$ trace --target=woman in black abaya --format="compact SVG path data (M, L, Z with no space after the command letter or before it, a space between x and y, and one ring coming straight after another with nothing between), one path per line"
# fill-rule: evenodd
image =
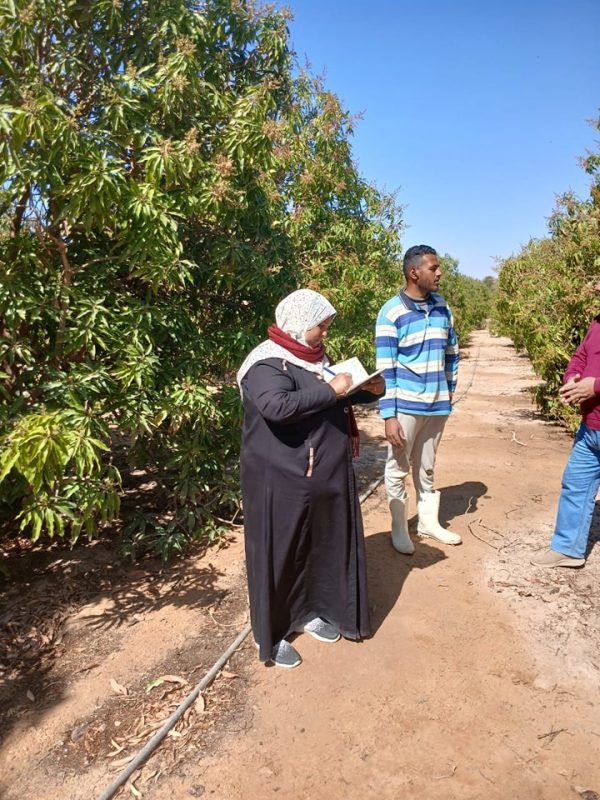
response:
M251 351L237 374L245 406L241 467L247 569L252 628L262 661L290 668L302 662L298 652L286 639L291 633L304 631L324 642L336 642L341 635L356 641L370 635L363 530L352 460L359 441L351 402L372 402L384 389L382 377L373 379L362 391L349 398L342 396L352 383L348 374L340 374L327 384L322 375L329 362L323 343L336 312L327 299L313 290L301 289L286 297L276 308L276 324L269 327L269 339Z

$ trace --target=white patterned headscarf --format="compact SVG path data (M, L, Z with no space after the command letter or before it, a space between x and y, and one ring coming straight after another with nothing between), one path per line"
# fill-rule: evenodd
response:
M293 292L281 301L278 305L275 312L275 320L278 327L301 343L306 345L305 333L336 314L336 310L324 296L310 289L301 289ZM237 374L237 381L241 389L241 382L244 376L255 363L270 358L279 358L309 371L322 375L323 369L329 362L326 355L323 361L312 363L304 360L293 354L282 346L270 340L266 340L253 349L244 361Z

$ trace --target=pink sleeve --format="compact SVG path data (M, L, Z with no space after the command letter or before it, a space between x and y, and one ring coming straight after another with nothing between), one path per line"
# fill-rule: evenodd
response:
M589 328L584 339L575 352L569 362L563 376L563 383L566 383L577 374L582 374L587 363L587 349L586 345L590 332Z

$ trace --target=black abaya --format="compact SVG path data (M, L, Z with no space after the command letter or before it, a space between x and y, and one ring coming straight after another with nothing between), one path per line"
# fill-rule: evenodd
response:
M270 659L273 645L315 617L322 617L336 626L346 638L357 640L370 635L363 527L353 468L348 424L349 398L337 400L333 390L314 373L278 358L269 358L252 366L241 381L245 411L241 463L246 555L252 627L262 662ZM373 401L374 395L363 392L351 400Z

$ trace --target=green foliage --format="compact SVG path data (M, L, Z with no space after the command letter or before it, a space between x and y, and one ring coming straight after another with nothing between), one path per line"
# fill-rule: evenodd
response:
M537 374L544 379L536 394L538 402L543 410L574 428L579 418L578 409L563 406L558 400L558 392L568 360L581 341L591 321L598 313L598 301L592 288L600 279L600 162L596 154L591 154L583 164L594 179L589 200L582 201L569 194L561 198L550 221L550 237L531 241L517 255L503 261L500 266L497 305L497 331L512 337L516 347L527 352Z
M117 467L146 469L156 486L149 516L137 527L158 532L147 544L164 554L174 548L157 534L173 529L186 538L214 533L213 513L231 511L235 501L229 476L238 445L240 410L236 391L227 378L281 295L296 282L291 243L283 230L284 202L270 197L272 182L281 170L269 137L269 127L290 101L291 76L285 15L275 12L259 13L240 3L215 0L199 6L191 2L42 0L3 4L0 20L0 261L1 465L0 508L33 536L93 534L97 526L117 515L122 490Z
M394 196L381 193L362 178L352 158L350 140L353 130L353 120L341 107L337 97L323 88L321 81L302 73L295 85L292 106L279 131L277 147L289 170L279 188L288 209L287 231L293 244L295 263L300 267L300 284L323 292L338 310L338 316L328 338L328 349L335 358L356 355L366 363L372 363L374 326L379 307L400 284L400 250L401 214Z
M144 0L44 0L29 2L3 4L0 19L0 262L1 462L0 509L33 536L94 534L98 524L114 519L125 491L119 475L142 469L154 487L143 512L128 513L126 540L131 553L148 548L167 557L195 536L219 536L218 515L231 514L237 502L235 469L242 411L232 374L250 348L263 337L277 301L290 290L309 283L333 295L347 330L360 317L362 355L371 349L371 323L398 247L399 213L393 202L360 179L350 157L351 126L336 98L305 74L293 79L285 14L234 0L148 2Z
M321 82L293 68L285 13L239 0L150 2L146 0L15 0L0 4L0 513L32 536L88 537L119 515L125 528L125 550L133 555L147 549L168 558L195 537L219 538L222 518L233 514L238 502L236 470L242 411L233 375L245 355L264 335L278 301L295 287L310 286L327 294L340 312L329 343L334 356L357 355L372 364L373 328L378 308L400 285L401 210L393 196L383 194L361 178L351 154L352 120ZM467 294L455 309L465 331L471 323ZM134 478L142 473L151 489L145 496L135 495Z

